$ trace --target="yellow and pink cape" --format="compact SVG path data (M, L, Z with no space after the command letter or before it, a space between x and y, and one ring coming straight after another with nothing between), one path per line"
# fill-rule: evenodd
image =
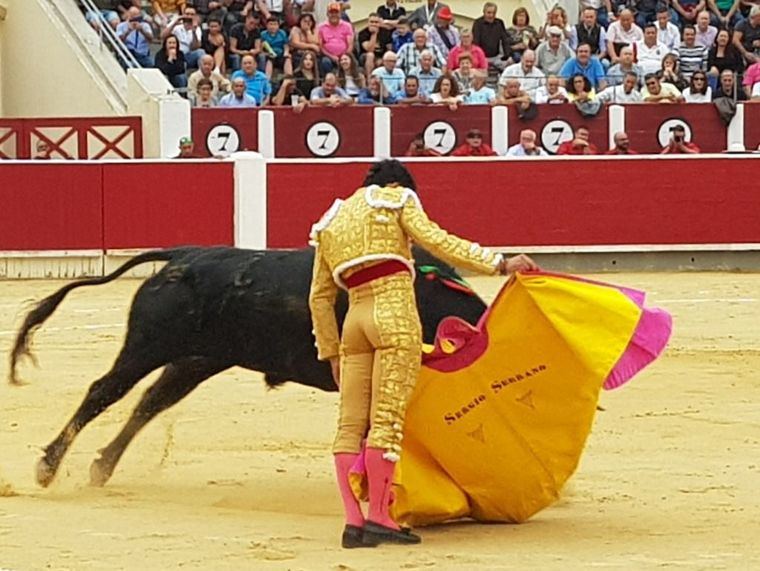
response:
M463 517L484 521L522 522L557 499L561 488L576 469L595 415L600 389L620 386L659 355L669 340L672 324L670 315L659 309L645 308L643 292L565 275L538 272L517 275L508 281L475 328L456 318L445 319L439 326L435 346L426 351L419 379L407 411L402 454L395 473L395 499L391 511L398 522L408 525L425 525ZM361 489L363 466L360 457L353 479L357 492Z

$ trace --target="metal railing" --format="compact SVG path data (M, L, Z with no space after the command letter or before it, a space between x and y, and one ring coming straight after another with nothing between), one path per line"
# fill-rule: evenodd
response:
M80 0L87 13L91 13L96 17L99 24L98 29L101 45L108 46L123 66L130 68L140 68L142 67L128 49L105 18L99 9L92 0Z

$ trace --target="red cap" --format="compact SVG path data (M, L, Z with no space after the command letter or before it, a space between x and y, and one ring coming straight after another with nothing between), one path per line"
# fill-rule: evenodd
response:
M332 2L328 4L327 11L328 13L334 11L341 12L341 4L338 2Z
M451 20L453 19L453 15L449 7L447 6L443 6L439 11L437 15L437 17L443 20Z

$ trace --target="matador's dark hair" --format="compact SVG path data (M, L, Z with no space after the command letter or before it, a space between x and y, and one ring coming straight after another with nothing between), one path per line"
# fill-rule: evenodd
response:
M412 176L400 161L393 159L388 159L374 163L370 168L364 181L364 186L374 185L385 186L394 183L416 191L416 185Z

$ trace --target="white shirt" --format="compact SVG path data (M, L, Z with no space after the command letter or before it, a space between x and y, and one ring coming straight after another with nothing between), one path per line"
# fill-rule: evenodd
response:
M681 39L679 28L671 22L668 22L665 29L660 28L659 23L656 24L658 36L658 42L665 44L670 50L674 50L680 45Z
M549 98L549 94L548 90L546 86L541 86L536 90L534 99L536 104L545 104L543 103L557 104L564 103L564 101L555 99L550 101ZM567 100L567 93L564 87L559 86L558 90Z
M643 99L640 92L636 89L632 89L630 93L626 93L623 85L617 85L615 86L609 86L597 94L597 98L608 104L621 103L637 103L642 102Z
M631 45L635 42L643 39L643 32L639 26L633 23L628 31L625 31L618 20L609 25L607 32L607 40L613 43L626 43Z
M658 72L662 66L662 58L672 51L664 44L659 42L652 47L648 47L643 40L635 43L635 52L637 57L638 63L642 68L644 75Z
M510 147L505 154L505 156L547 156L546 151L538 145L536 145L532 154L528 154L522 145L519 143Z
M537 88L543 84L545 78L545 74L535 66L526 74L520 62L509 66L502 72L499 81L499 85L505 85L508 78L517 78L520 82L521 88L529 94L531 99L535 99L535 95Z
M712 89L708 86L705 94L697 94L699 93L692 94L689 87L685 89L682 93L682 95L687 103L712 103Z
M184 54L190 53L193 40L194 33L200 45L201 33L200 27L188 30L182 25L178 25L173 30L173 35L177 38L180 49ZM198 48L200 48L199 44Z
M752 98L760 96L760 82L756 82L753 86L752 88L751 95Z

